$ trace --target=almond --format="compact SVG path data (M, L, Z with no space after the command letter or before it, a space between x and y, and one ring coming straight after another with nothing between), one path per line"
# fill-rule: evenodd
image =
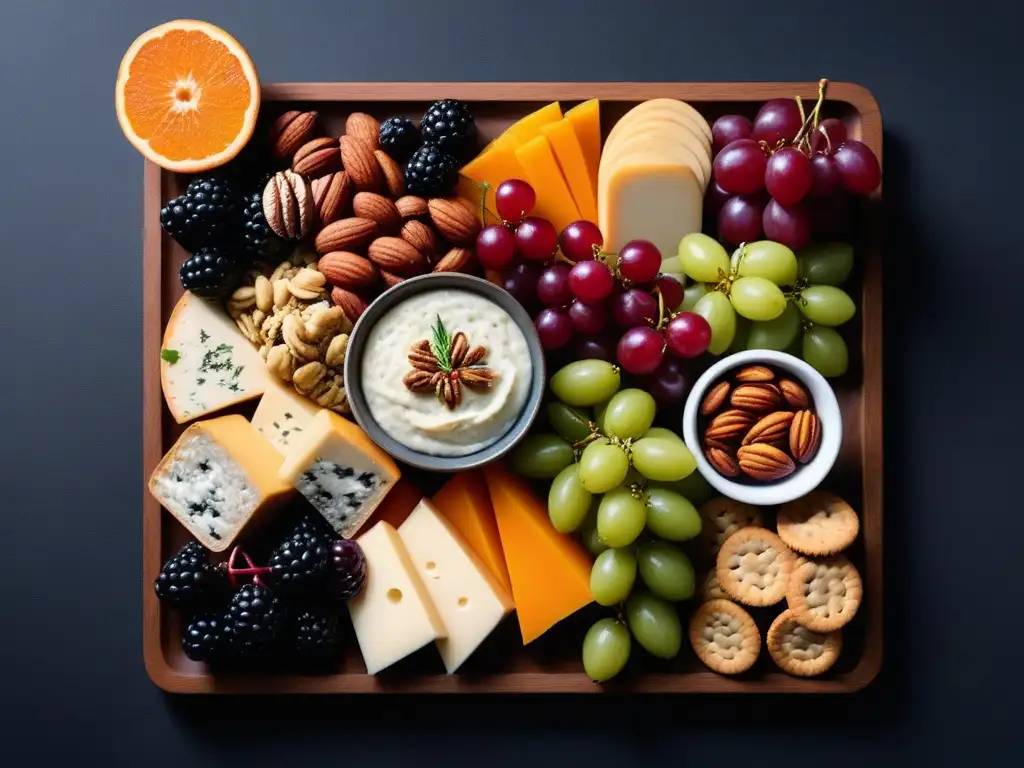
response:
M379 270L384 283L389 288L393 287L398 284L404 281L406 278L384 270Z
M470 249L459 247L452 247L436 264L433 268L433 272L463 272L469 265L471 261L473 253Z
M357 190L364 191L377 191L382 187L383 175L379 164L373 154L371 147L365 141L348 135L340 137L340 154L343 167L349 174Z
M742 445L747 445L755 443L784 444L788 437L791 424L793 420L794 414L788 411L776 411L761 419L747 432L742 441Z
M318 253L325 253L341 250L355 250L367 244L377 235L378 229L376 222L356 217L349 217L334 222L323 228L317 235L315 241L315 247Z
M737 477L740 473L739 466L733 456L724 450L717 447L711 447L706 450L705 455L708 461L716 471L725 476L730 477Z
M373 150L378 149L380 123L368 113L356 112L349 115L346 121L345 128L346 135L352 136L364 142Z
M727 382L723 381L708 390L703 401L700 409L700 413L706 416L710 415L719 409L725 402L732 386Z
M821 425L820 420L815 413L809 410L802 410L794 414L789 433L789 447L794 459L804 464L810 462L815 456L820 445L821 435Z
M481 228L474 206L467 200L463 198L435 198L428 201L428 209L432 220L442 236L454 245L472 245Z
M326 226L338 220L347 212L351 203L353 194L353 186L347 172L341 171L318 178L311 183L315 205L317 209L321 226Z
M752 383L773 381L775 377L774 372L765 366L756 365L754 366L749 366L741 370L735 377L736 381L742 383Z
M382 269L402 275L416 274L423 271L425 260L422 254L406 241L396 237L378 237L369 246L368 253L369 259Z
M302 145L295 153L292 159L292 170L309 178L314 179L341 170L341 160L338 140L330 137L324 137L312 140Z
M753 383L749 384L742 384L733 391L730 397L730 402L733 407L754 413L768 413L777 409L781 402L781 394L779 390L774 384L766 383Z
M782 395L786 402L792 407L796 409L806 409L810 404L809 396L805 389L799 384L789 379L782 379L778 385Z
M746 411L733 409L726 411L715 417L705 431L704 437L705 441L718 441L723 443L733 440L739 440L754 424L757 418L752 414Z
M439 248L439 242L433 229L419 220L410 220L403 225L400 233L402 238L422 254L429 261L435 256Z
M390 197L397 200L405 194L405 182L403 169L388 155L383 151L378 149L374 151L374 155L381 168L386 186Z
M317 268L326 278L332 284L348 290L357 290L373 284L376 280L378 275L377 267L363 256L345 251L334 251L326 254L319 259Z
M306 112L291 110L281 115L271 126L268 139L274 155L279 160L284 161L292 157L296 150L316 135L317 127L318 113L314 111Z
M407 195L399 198L396 202L396 206L403 218L416 218L426 216L429 211L427 201L423 198L411 195Z
M774 481L787 476L795 470L795 465L791 457L778 448L764 443L758 443L740 447L737 456L740 469L746 474L752 478L766 482Z
M331 299L333 304L341 308L350 322L354 324L365 310L367 306L366 302L358 295L348 290L338 287L333 287L331 294Z
M377 223L380 232L389 234L395 231L401 226L402 218L395 204L385 196L372 192L357 192L353 200L353 211L357 217L373 220Z

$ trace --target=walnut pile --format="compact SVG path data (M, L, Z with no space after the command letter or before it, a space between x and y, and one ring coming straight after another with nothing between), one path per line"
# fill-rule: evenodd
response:
M323 407L339 413L347 413L349 409L343 375L343 366L352 324L340 307L332 306L326 278L316 267L317 254L300 249L275 267L257 264L243 276L241 283L226 301L227 310L245 337L258 347L269 368L281 379L292 383L297 391Z

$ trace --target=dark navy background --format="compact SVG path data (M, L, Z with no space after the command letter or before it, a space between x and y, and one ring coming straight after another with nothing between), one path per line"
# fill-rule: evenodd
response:
M481 765L777 765L862 765L868 760L933 765L983 764L1009 754L1019 735L1024 509L1019 492L1023 456L1018 319L1023 304L1021 90L1017 21L1001 13L1008 3L978 0L945 10L942 3L863 0L856 2L465 1L297 0L283 2L6 0L0 11L0 326L0 742L5 764L46 766L70 759L114 766L435 765L441 758ZM149 683L142 666L140 585L141 413L141 158L122 137L114 115L113 88L119 59L138 32L178 16L206 19L225 27L250 51L264 81L403 80L850 80L872 89L883 113L889 238L886 256L886 457L887 644L884 676L865 695L838 699L616 698L199 700L167 697Z

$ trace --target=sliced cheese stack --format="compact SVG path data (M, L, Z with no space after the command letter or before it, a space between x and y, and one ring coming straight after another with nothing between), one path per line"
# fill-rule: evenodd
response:
M629 240L644 239L651 241L660 249L667 273L679 273L676 256L680 240L687 234L701 231L704 192L711 178L711 127L691 105L673 99L656 99L640 103L620 119L606 139L600 162L597 188L599 225L604 236L606 252L617 253Z

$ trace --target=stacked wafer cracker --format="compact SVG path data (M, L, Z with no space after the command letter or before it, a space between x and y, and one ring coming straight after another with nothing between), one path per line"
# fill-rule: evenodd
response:
M704 524L702 538L711 564L702 586L702 603L690 619L689 638L696 654L710 669L723 674L739 674L749 669L759 656L763 639L753 617L743 606L763 608L786 602L788 607L774 619L767 633L768 652L783 671L802 677L822 674L835 664L842 647L841 628L854 618L862 598L862 583L856 568L841 552L852 544L859 533L859 520L853 508L839 497L825 491L817 491L779 508L775 533L765 527L764 517L760 508L722 497L709 500L700 509Z

